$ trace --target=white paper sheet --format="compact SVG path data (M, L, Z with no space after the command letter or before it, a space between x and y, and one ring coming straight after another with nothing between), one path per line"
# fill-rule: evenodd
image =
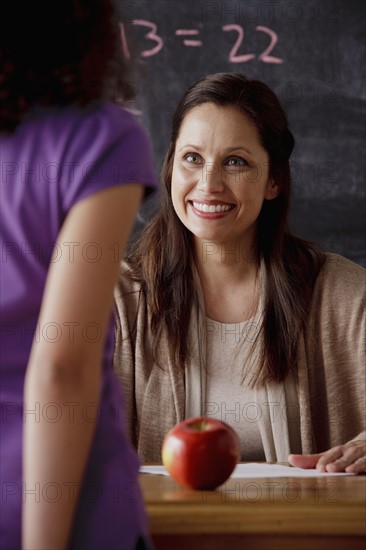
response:
M284 465L260 463L248 463L244 464L238 464L232 473L231 478L257 478L292 477L312 477L337 476L354 475L354 474L342 472L338 473L325 473L319 472L315 469L303 469ZM140 467L140 473L155 474L169 476L169 474L164 466L160 465L153 465L149 466L145 465Z

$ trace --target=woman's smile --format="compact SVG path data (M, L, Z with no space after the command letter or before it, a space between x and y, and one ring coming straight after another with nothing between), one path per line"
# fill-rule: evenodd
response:
M208 200L202 201L193 200L188 202L192 207L193 212L198 216L202 218L212 219L216 219L221 218L228 215L234 208L235 210L235 205L228 203L215 200L211 201Z

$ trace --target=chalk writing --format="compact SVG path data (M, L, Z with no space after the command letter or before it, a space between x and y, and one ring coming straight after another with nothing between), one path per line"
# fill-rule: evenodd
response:
M180 29L175 31L176 36L193 36L199 34L199 30L193 30L195 29L189 30ZM200 40L191 40L185 39L183 42L185 46L190 46L197 47L202 46L202 41Z
M151 29L147 34L147 38L155 42L156 42L156 46L148 50L141 51L141 57L149 57L157 54L162 49L163 45L163 41L161 37L157 33L156 35L157 29L157 25L154 23L149 21L143 20L137 19L139 20L133 20L133 24L147 27Z
M255 58L255 54L247 54L237 55L237 52L241 45L244 39L244 29L240 25L234 24L223 25L223 31L233 31L233 30L238 32L238 38L229 54L229 61L236 63L243 63Z
M278 38L277 33L265 26L259 25L255 27L255 31L268 35L270 39L269 45L261 53L245 53L239 54L239 49L243 47L244 43L244 28L238 24L226 24L221 27L221 31L228 32L233 31L237 33L237 38L228 55L228 61L231 63L245 63L257 58L260 62L278 64L283 63L283 59L274 55L270 55L278 42ZM145 27L150 30L145 34L146 40L154 42L154 46L140 52L140 56L144 58L151 57L158 54L164 48L164 39L159 35L157 25L151 21L140 19L134 19L131 23L135 26L140 26ZM120 23L122 49L124 54L127 59L131 57L127 41L124 25ZM178 37L194 37L198 35L200 31L196 29L177 29L174 34ZM183 45L187 47L203 47L202 40L187 38L183 38Z
M278 64L283 63L283 59L273 56L268 55L274 48L278 41L278 37L276 33L267 27L263 26L257 26L256 31L265 33L269 35L271 39L269 46L265 50L259 57L263 62L269 63L273 63Z

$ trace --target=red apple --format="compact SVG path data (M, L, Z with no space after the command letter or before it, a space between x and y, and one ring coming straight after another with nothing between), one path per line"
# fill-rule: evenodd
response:
M164 440L162 448L162 461L167 470L174 480L181 485L190 488L204 490L213 490L227 480L233 471L240 457L240 448L238 436L230 426L223 422L212 418L198 417L187 419L179 423L168 432Z

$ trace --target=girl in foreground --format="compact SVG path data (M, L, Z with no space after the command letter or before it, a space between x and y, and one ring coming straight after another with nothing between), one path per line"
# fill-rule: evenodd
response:
M147 534L147 524L138 482L138 458L124 432L124 411L120 384L112 369L113 338L113 292L121 256L145 187L155 184L149 142L144 131L128 111L114 101L117 88L126 99L129 87L121 56L119 28L113 12L113 2L101 0L67 0L56 2L6 3L1 17L0 57L1 252L1 441L0 469L1 477L0 544L1 550L28 549L135 549Z

